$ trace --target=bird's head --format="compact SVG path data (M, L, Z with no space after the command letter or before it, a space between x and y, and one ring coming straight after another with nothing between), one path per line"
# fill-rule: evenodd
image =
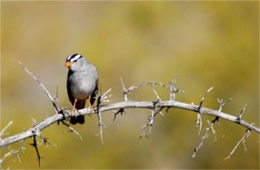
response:
M66 61L65 66L69 68L70 70L75 71L80 70L86 61L84 57L81 55L76 53L76 54L71 55L66 58Z

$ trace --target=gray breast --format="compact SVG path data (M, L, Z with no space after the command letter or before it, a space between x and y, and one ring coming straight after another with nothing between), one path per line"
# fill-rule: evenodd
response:
M96 87L98 78L98 73L96 67L91 64L90 64L83 70L81 70L70 73L68 74L71 74L68 79L68 87L70 91L73 98L81 99L85 99L93 93Z

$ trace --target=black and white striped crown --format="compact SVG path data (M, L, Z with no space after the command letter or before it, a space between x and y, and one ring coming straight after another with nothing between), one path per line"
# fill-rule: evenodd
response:
M77 53L72 55L71 55L66 58L66 61L71 62L75 62L79 59L84 57L83 56Z

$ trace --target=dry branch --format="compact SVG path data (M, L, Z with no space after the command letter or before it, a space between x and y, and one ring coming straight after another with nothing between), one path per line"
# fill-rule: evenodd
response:
M242 142L244 143L245 139L249 136L249 131L252 132L260 133L260 128L242 119L245 109L245 107L242 109L237 117L221 111L223 107L228 101L218 100L219 104L219 109L217 110L201 107L207 95L214 87L209 88L201 99L199 105L190 104L182 102L176 101L175 98L176 93L183 93L183 91L176 88L176 79L167 85L160 82L152 82L144 83L126 88L125 84L121 78L123 98L123 101L107 104L102 104L105 102L109 102L109 93L111 89L107 90L103 95L99 94L97 97L97 106L81 109L76 113L69 109L64 108L60 108L55 97L52 96L47 89L39 79L20 63L26 72L35 79L47 95L55 110L55 113L51 116L37 123L34 123L33 127L23 132L2 139L2 137L7 128L12 124L10 122L0 133L0 148L3 148L9 145L20 141L23 142L29 138L33 138L33 145L36 151L39 163L40 165L40 154L38 148L36 137L42 139L44 143L48 143L46 138L43 138L40 134L44 129L53 124L61 122L82 139L81 135L68 124L63 121L68 120L73 116L96 114L98 117L99 134L101 138L101 142L103 143L103 130L104 124L102 120L102 113L112 111L115 115L114 120L119 113L123 114L126 109L131 108L139 108L152 110L146 125L144 125L142 136L147 136L146 131L148 127L150 133L156 115L162 113L163 108L166 108L166 113L169 108L176 108L189 111L198 115L197 120L197 124L200 128L199 132L202 127L202 121L201 114L215 117L215 119L211 122L207 119L209 126L206 130L206 132L203 136L200 145L196 148L194 153L195 155L199 148L203 145L203 142L208 136L211 130L215 136L214 124L220 119L224 119L232 123L235 123L247 129L246 133L229 155L228 158L233 154L238 145ZM145 86L151 86L154 94L157 100L155 101L135 101L129 100L129 94L135 90ZM162 100L153 86L159 86L168 90L169 94L169 100ZM6 154L1 161L10 154Z
M25 131L15 135L5 138L0 141L0 148L6 147L7 146L11 144L34 136L33 132L37 129L40 131L44 130L44 129L53 124L63 120L65 119L69 119L72 113L70 109L65 109L63 110L64 116L64 118L62 114L55 114L39 122L33 127ZM122 108L126 109L129 108L135 108L152 109L154 104L152 101L120 101L122 102L118 102L110 104L100 106L100 111L103 112L115 110L118 110ZM219 112L218 110L208 109L210 108L201 107L201 113L207 115L216 117L217 116L222 119L235 123L247 129L250 129L255 132L260 133L260 128L257 127L243 120L238 120L237 117L223 112ZM164 107L177 108L194 112L196 113L198 108L198 106L181 102L168 100L166 101L161 101L157 103L157 107ZM79 110L79 112L75 115L85 115L96 114L94 108L86 108Z

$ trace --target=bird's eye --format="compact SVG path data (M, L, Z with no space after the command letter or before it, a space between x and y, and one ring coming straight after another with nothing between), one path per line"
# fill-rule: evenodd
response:
M73 61L74 63L78 61L76 60Z

